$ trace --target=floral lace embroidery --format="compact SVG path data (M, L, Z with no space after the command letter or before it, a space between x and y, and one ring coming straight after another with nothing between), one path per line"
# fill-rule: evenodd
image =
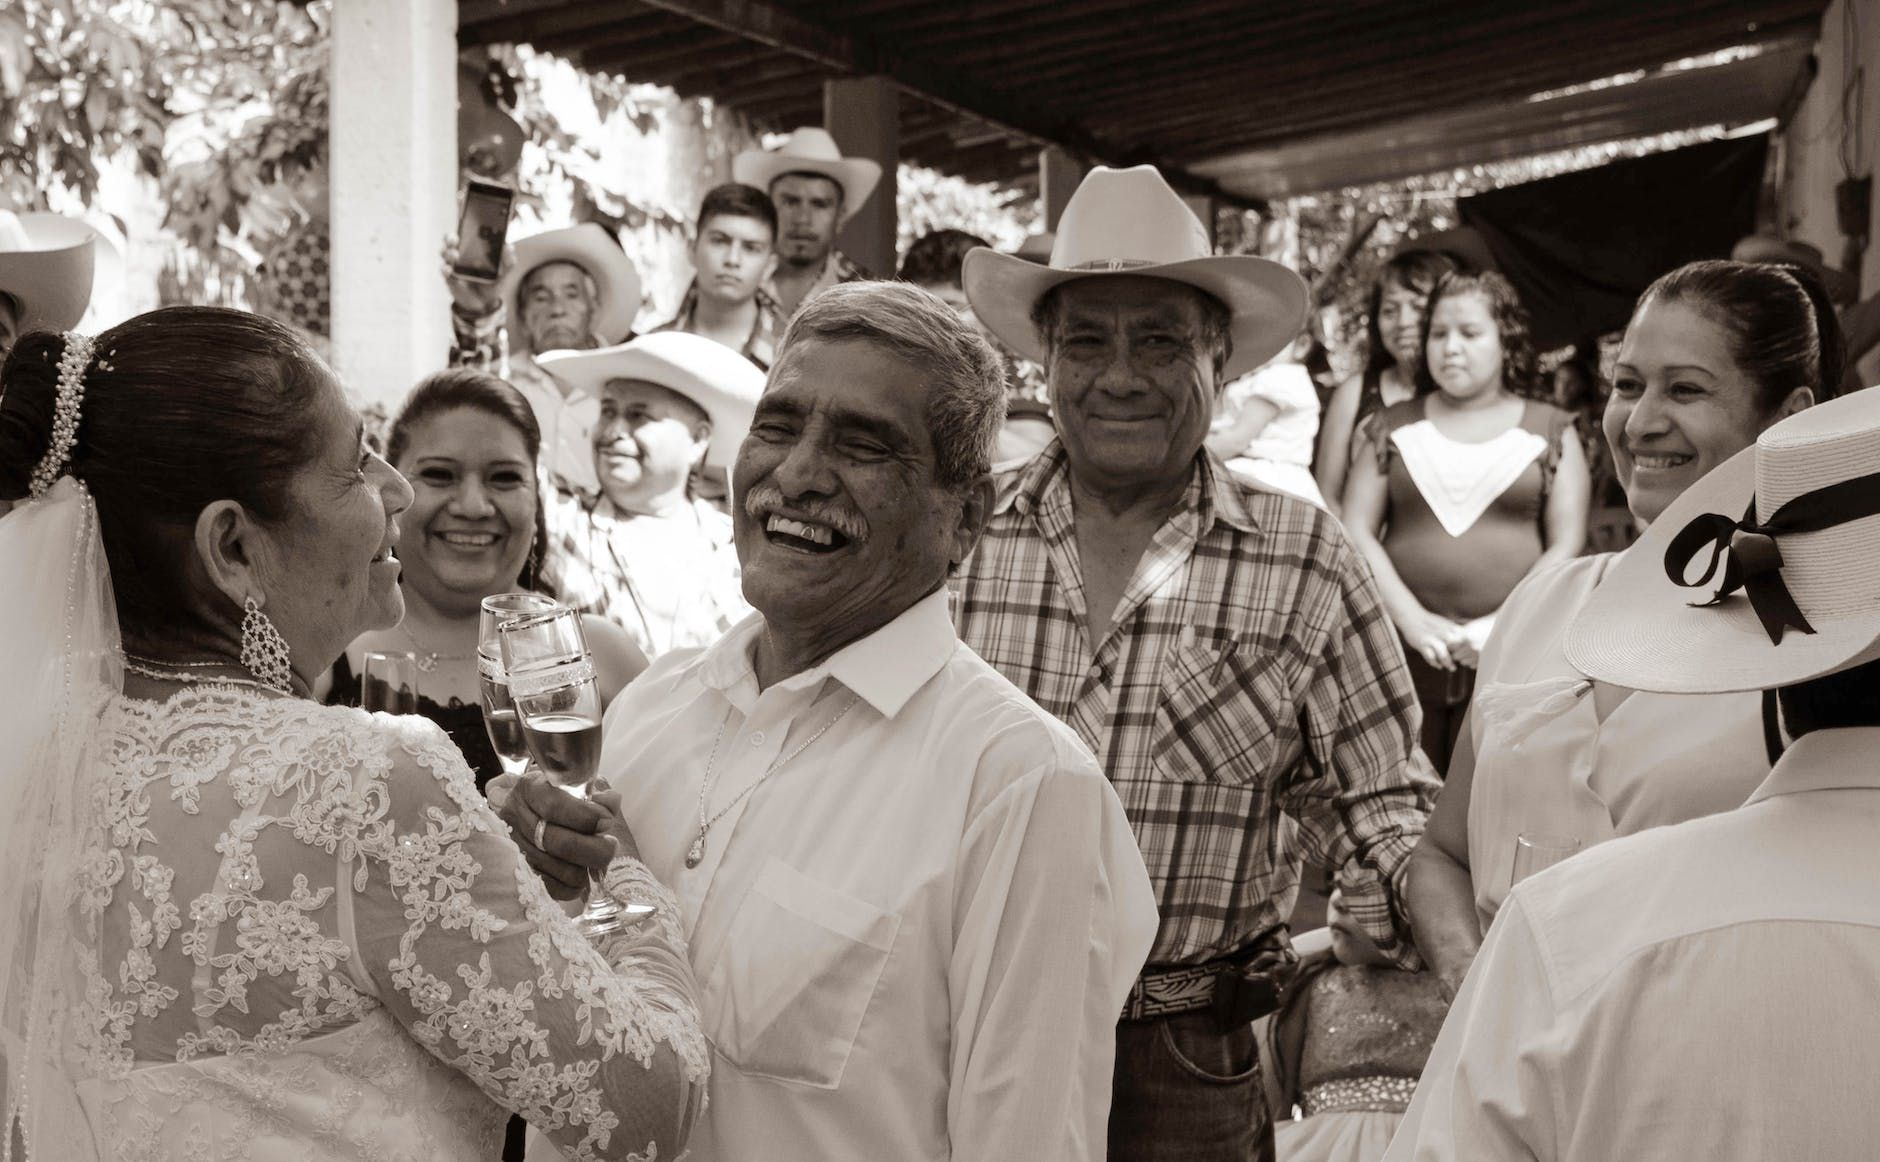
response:
M657 1125L688 1126L702 1102L709 1057L691 1002L676 902L637 861L617 860L606 883L621 898L660 903L660 916L597 953L577 933L524 862L513 858L516 896L490 896L477 883L506 830L484 801L455 747L431 724L205 688L157 704L120 700L106 710L107 761L74 905L105 935L79 949L85 980L79 1049L99 1078L135 1081L139 1113L101 1115L123 1133L119 1148L181 1147L201 1129L169 1134L165 1119L248 1095L236 1121L248 1129L217 1140L225 1148L285 1116L287 1092L336 1075L331 1067L280 1069L309 1038L366 1024L382 1003L357 975L361 951L345 938L369 891L401 908L404 925L383 979L412 1009L406 1031L417 1045L544 1130L583 1129L570 1157L621 1156L619 1106L604 1087L603 1063L619 1055L650 1068L659 1049L672 1051L692 1089L688 1099ZM326 1106L326 1113L292 1129L357 1150L379 1134ZM527 971L495 964L488 946L515 923L526 924ZM191 850L174 812L229 821ZM190 1080L133 1067L166 1058L212 1072ZM429 791L392 779L402 755L435 780ZM544 1006L553 1006L575 1043L557 1043ZM649 1140L635 1157L657 1158L659 1142ZM404 1113L433 1117L433 1099ZM192 888L178 900L179 865ZM415 793L401 815L394 795Z

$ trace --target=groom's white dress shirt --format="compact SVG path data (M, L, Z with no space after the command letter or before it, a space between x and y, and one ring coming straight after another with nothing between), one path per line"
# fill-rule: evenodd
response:
M763 618L747 618L707 651L667 654L615 700L607 714L601 774L617 789L645 862L679 897L714 1058L708 1106L690 1145L699 1162L757 1159L1100 1159L1104 1152L1118 1013L1148 951L1158 922L1148 877L1119 799L1080 740L957 640L942 590L814 668L759 691L751 660ZM703 861L688 869L710 765Z
M1531 1160L1569 1162L1678 1159L1730 1162L1869 1159L1880 1153L1880 1105L1875 1096L1880 1049L1880 728L1811 732L1795 742L1741 809L1604 843L1519 884L1506 899L1449 1014L1386 1162Z

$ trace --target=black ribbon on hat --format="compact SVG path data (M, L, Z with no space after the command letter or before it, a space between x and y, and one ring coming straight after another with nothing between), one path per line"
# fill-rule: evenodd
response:
M1722 568L1719 587L1708 601L1692 603L1695 608L1713 606L1741 588L1773 644L1779 644L1789 627L1809 635L1816 632L1796 604L1782 576L1783 559L1777 543L1778 536L1821 531L1880 513L1880 472L1842 481L1794 498L1775 511L1766 522L1757 523L1754 497L1741 520L1714 513L1697 516L1672 538L1665 555L1665 569L1672 582L1687 588L1706 587ZM1708 546L1712 555L1702 575L1691 581L1686 576L1689 564Z

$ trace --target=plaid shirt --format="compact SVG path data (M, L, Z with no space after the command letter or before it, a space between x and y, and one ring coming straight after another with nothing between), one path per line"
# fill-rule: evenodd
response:
M1213 456L1205 456L1176 514L1156 533L1115 611L1112 630L1094 650L1085 633L1085 601L1065 455L1056 442L1007 478L981 543L956 580L956 618L962 639L1040 704L1073 727L1097 755L1127 808L1157 894L1161 920L1151 965L1195 963L1229 954L1287 918L1297 894L1302 856L1340 871L1347 908L1387 954L1406 967L1417 963L1401 910L1401 873L1429 815L1437 785L1416 743L1421 716L1396 636L1369 572L1334 520L1309 503L1236 483Z
M752 330L739 352L766 372L774 361L776 347L782 336L784 325L778 302L761 287L755 294L756 314ZM673 318L655 328L653 332L676 331L695 333L695 316L699 295L695 278L688 288Z
M827 257L817 279L799 300L798 309L818 293L836 284L873 279L873 275L840 251L832 248ZM782 317L780 305L783 297L778 292L774 276L762 286L762 293L774 303L779 304L779 314L783 324L787 325L788 317Z

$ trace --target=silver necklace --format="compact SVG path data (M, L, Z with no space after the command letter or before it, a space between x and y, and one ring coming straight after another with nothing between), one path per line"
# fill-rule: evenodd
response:
M756 790L768 778L800 754L842 719L860 701L858 696L853 695L829 721L793 749L770 764L768 768L716 813L707 818L709 796L716 780L715 762L729 713L720 722L715 735L699 797L699 831L685 858L686 868L695 868L703 859L705 841L709 828Z
M280 695L280 689L257 680L225 675L199 675L182 672L178 669L160 669L156 667L196 667L225 666L231 663L217 661L188 663L159 662L125 654L125 667L127 671L152 679L186 685L245 686ZM151 665L140 664L150 660Z
M470 655L465 653L449 654L436 651L426 651L404 621L398 627L413 647L412 653L418 669L425 674L433 673L440 661L457 661L466 660Z

